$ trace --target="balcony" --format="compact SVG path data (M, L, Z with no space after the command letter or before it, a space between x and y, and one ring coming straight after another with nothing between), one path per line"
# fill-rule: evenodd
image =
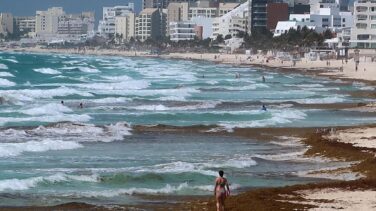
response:
M255 14L266 14L267 13L266 10L253 10L252 13Z
M253 20L258 20L265 21L268 19L265 17L254 17Z

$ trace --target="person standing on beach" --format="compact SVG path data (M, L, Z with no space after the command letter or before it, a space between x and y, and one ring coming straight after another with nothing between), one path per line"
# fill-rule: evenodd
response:
M221 169L218 173L219 173L219 177L217 177L215 181L214 194L216 198L216 201L217 211L224 211L225 209L225 201L226 197L230 195L230 190L227 179L223 177L224 173ZM226 189L227 187L227 191Z

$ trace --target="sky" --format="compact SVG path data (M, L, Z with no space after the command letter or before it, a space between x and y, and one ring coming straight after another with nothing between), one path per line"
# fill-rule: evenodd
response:
M79 13L83 11L94 11L96 16L96 21L102 18L102 6L112 6L121 5L125 3L131 2L135 2L135 9L138 13L141 9L141 0L0 0L0 12L9 12L16 16L31 16L35 15L35 10L45 10L50 7L56 6L57 7L63 7L66 13Z

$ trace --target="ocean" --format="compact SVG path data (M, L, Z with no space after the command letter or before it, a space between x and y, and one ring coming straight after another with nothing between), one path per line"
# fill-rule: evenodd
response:
M175 196L212 195L213 183L218 170L223 169L231 183L231 188L236 193L246 189L261 187L276 187L318 181L322 179L303 176L305 172L348 165L340 161L329 161L323 158L308 158L303 155L307 148L298 141L296 137L282 136L266 141L232 135L234 128L347 126L373 123L376 119L375 113L333 108L327 104L346 104L373 101L367 98L355 97L351 92L375 90L374 88L361 83L349 83L345 81L306 76L296 73L281 73L248 67L236 67L211 63L182 60L167 60L155 58L133 58L88 56L53 54L10 53L2 52L0 59L0 206L54 205L73 201L97 204L131 204L148 203L151 199L143 196ZM193 126L202 128L200 133L170 131L162 126L188 128ZM268 111L260 110L264 103ZM135 129L136 128L157 128L152 130Z

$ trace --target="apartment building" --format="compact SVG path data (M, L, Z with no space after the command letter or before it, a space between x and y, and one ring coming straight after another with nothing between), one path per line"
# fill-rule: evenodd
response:
M135 23L136 17L134 13L128 13L127 15L115 17L115 37L118 43L122 43L128 41L132 38L135 38Z
M13 27L13 15L10 13L0 13L0 34L5 35L9 34L8 33L12 34L14 32Z
M35 32L35 25L36 21L35 16L17 16L19 17L14 17L15 21L15 26L19 32L20 31L22 33L31 32Z
M250 31L253 30L266 29L267 25L267 0L249 0L249 10L248 23L249 27L248 27Z
M136 22L135 27L136 37L142 42L147 40L148 39L158 40L163 38L165 34L166 28L166 18L165 14L160 11L159 9L155 8L147 8L143 10L142 10L139 15L140 16L136 17Z
M193 23L188 21L183 21L179 22L170 22L169 25L170 33L169 31L170 36L170 40L175 42L187 40L194 40L194 39L196 35L195 27L196 29L196 24Z
M65 12L64 12L62 7L54 7L50 8L46 11L36 11L35 24L35 31L37 35L44 34L56 34L58 30L58 25L59 17L65 15Z
M103 16L102 20L99 21L98 29L99 33L103 36L109 37L113 37L115 34L115 18L118 17L122 16L126 16L131 13L134 13L134 3L129 3L122 6L108 7L103 7Z
M250 3L246 2L220 17L215 18L213 21L213 30L212 39L215 39L218 35L222 35L224 38L226 35L230 35L233 37L237 36L239 33L244 32L244 34L247 30L247 18L248 14L249 4Z
M350 43L352 47L365 48L376 48L376 0L359 0L354 3L354 23L351 32L351 38Z
M71 15L73 14L67 15L63 15L58 18L58 25L57 34L76 35L88 34L89 32L93 32L95 23L94 13L90 12L83 12L82 14L76 15Z
M217 7L193 7L189 8L189 19L190 19L197 17L201 17L214 18L218 16L218 11Z
M189 17L188 18L189 6L188 2L184 2L182 3L169 3L167 13L167 23L177 22L188 21ZM169 35L170 30L169 27L169 23L167 26L167 32Z

